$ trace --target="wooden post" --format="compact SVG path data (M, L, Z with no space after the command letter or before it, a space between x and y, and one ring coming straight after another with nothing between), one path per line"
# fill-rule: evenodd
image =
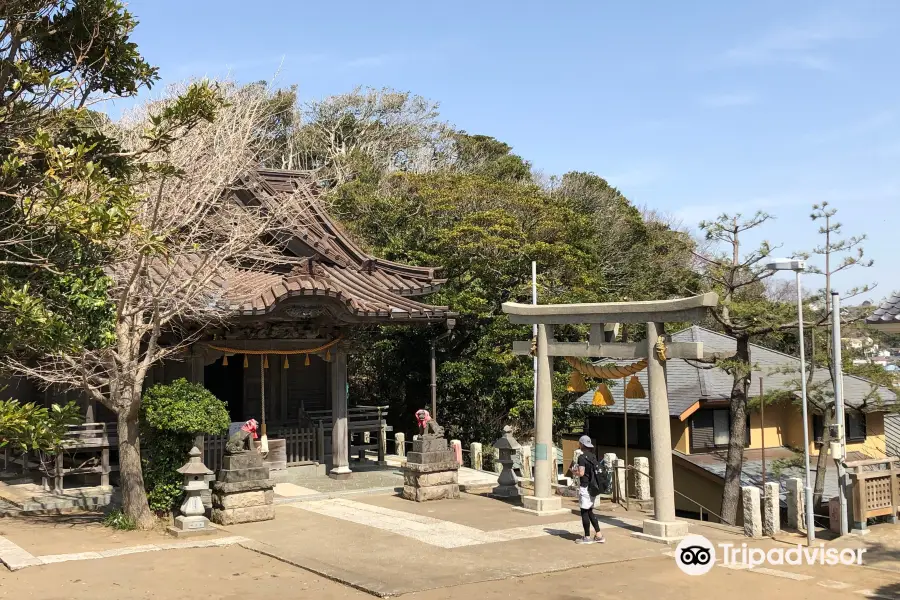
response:
M766 478L765 440L765 432L764 407L765 403L763 393L763 380L760 376L759 383L760 409L761 414L760 418L761 422L761 467L762 475L763 497L763 506L765 506L767 497ZM745 416L748 420L751 418L749 413Z
M101 452L101 486L105 487L109 486L110 460L110 451L109 447L104 447ZM202 436L198 436L202 439Z
M325 443L324 441L325 437L324 424L322 421L318 421L316 431L316 441L317 451L316 462L324 462L325 452Z
M891 499L891 513L890 515L892 523L896 524L898 520L897 514L898 498L897 477L898 473L895 467L894 461L889 462L890 480L889 480Z
M378 445L378 465L386 465L386 460L387 432L387 427L386 423L383 419L382 410L378 407L379 434Z

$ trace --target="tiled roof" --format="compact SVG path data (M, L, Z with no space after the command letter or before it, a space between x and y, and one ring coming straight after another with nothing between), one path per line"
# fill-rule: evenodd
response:
M719 368L704 369L695 367L683 359L673 359L666 362L669 411L671 416L678 416L699 400L727 400L730 396L733 381L731 375ZM760 369L751 374L750 397L758 396L760 375L763 377L764 391L787 389L799 374L799 358L754 344L750 344L751 361ZM860 408L865 412L884 410L883 406L896 403L897 399L892 391L862 378L844 374L844 399L848 406ZM705 351L724 352L735 352L736 342L734 338L697 326L693 326L672 335L673 341L686 342L702 342ZM610 388L616 404L608 407L607 412L615 414L624 412L622 384ZM628 414L649 414L649 401L645 400L628 400ZM825 368L816 370L813 379L815 383L830 381L829 372ZM579 398L577 402L588 405L592 402L593 394L592 390ZM646 369L637 375L644 388L648 390ZM597 364L628 364L635 361L614 361L600 360ZM793 372L781 373L776 371L792 368Z
M349 321L404 322L441 321L453 315L448 307L427 305L411 298L436 291L446 281L436 277L437 268L410 266L373 257L360 249L328 214L323 200L313 195L292 195L298 203L295 209L302 217L292 230L293 236L286 241L286 263L294 267L262 271L224 265L209 283L210 302L223 303L240 315L262 315L276 310L282 301L298 297L317 297L331 300L338 317ZM247 205L268 206L285 200L298 184L307 183L305 173L288 171L258 170L248 174L234 186L234 199ZM160 281L179 277L180 270L189 278L202 256L182 256L174 263L160 262L152 267Z
M782 497L786 492L786 479L797 477L803 479L805 475L802 469L794 467L782 469L777 479L773 473L774 461L793 457L796 453L788 448L766 448L766 474L765 481L769 482L778 480ZM725 468L725 452L694 454L685 454L673 449L673 456L691 463L724 480ZM761 454L760 450L745 450L741 473L741 485L762 487L763 479ZM839 491L836 469L827 469L822 497L825 501L838 495ZM872 458L860 452L848 452L846 461L863 460ZM815 478L816 457L811 455L811 476Z
M892 295L871 315L866 319L866 323L872 325L886 325L891 324L900 325L900 292L897 292Z

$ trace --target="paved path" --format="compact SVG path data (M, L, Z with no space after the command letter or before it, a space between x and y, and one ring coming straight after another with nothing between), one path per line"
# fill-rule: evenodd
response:
M289 505L290 507L378 529L441 548L454 548L552 535L570 534L575 535L582 529L580 523L572 519L562 522L548 523L490 531L486 531L454 522L345 499L334 499ZM613 524L603 523L602 528L614 528Z

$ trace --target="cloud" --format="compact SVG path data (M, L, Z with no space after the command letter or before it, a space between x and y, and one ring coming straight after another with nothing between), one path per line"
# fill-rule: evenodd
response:
M871 32L849 19L835 15L826 15L807 25L779 26L772 29L755 39L731 48L724 53L722 60L725 64L753 66L779 64L813 70L829 70L833 67L828 54L829 47L840 42L858 40L869 36Z
M701 105L712 108L723 108L752 105L758 103L758 95L751 93L723 93L721 94L715 94L701 97L699 101Z

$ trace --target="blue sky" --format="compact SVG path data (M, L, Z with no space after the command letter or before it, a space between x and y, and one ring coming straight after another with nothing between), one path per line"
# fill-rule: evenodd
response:
M762 232L771 242L784 244L783 255L815 245L817 226L809 220L810 204L826 199L837 209L846 234L868 233L866 249L876 266L840 275L838 290L876 280L880 285L869 297L877 300L900 286L898 198L900 194L900 84L893 67L900 57L900 3L882 2L530 2L321 2L208 0L141 0L128 5L141 22L134 36L146 58L160 68L164 83L195 76L231 76L240 81L277 78L283 86L297 84L305 100L347 91L359 85L408 90L440 102L442 117L462 130L493 136L508 143L539 170L553 175L572 170L593 171L621 189L633 202L675 215L690 227L721 212L767 210L778 218Z

